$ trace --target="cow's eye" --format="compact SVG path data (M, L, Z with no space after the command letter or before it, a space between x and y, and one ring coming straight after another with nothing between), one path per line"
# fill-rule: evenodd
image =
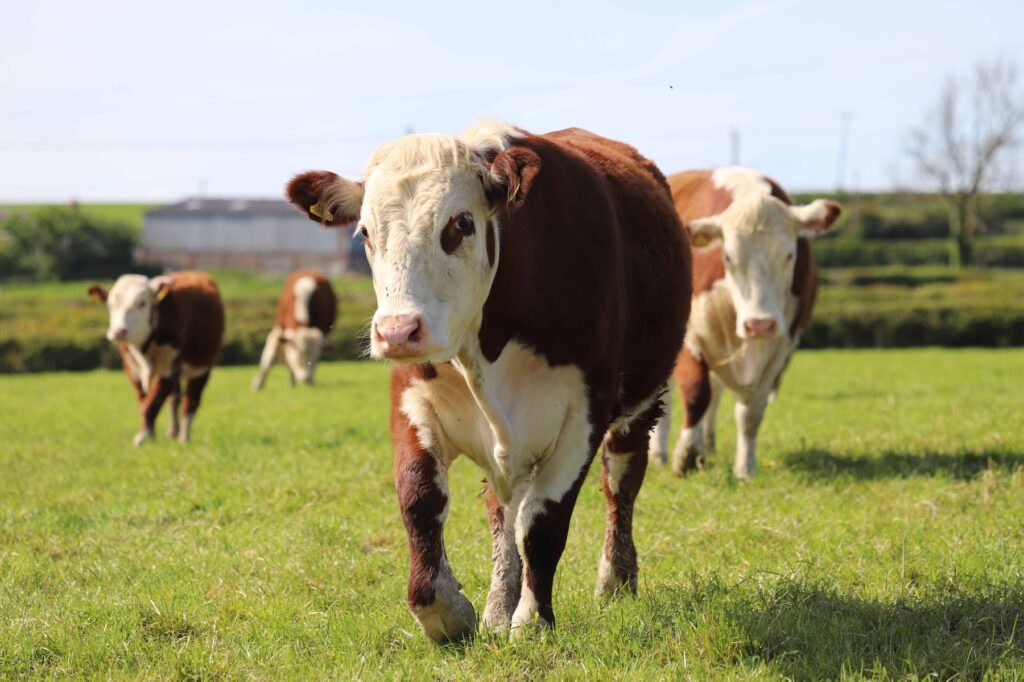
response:
M365 239L363 240L369 240L368 230L364 225L360 225L357 230L360 235Z
M726 265L732 265L732 261L733 262L731 258L728 254L723 252L723 258Z
M791 262L792 261L794 257L792 253L790 253L786 255L785 261L787 264Z
M472 235L475 229L475 225L471 214L464 212L458 216L456 223L458 230L464 235Z
M141 300L136 303L136 307L140 309L144 308L146 304L145 300Z

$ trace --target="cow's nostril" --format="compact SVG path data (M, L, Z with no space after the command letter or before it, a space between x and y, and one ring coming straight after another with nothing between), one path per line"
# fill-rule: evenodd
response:
M408 337L409 342L414 343L418 343L421 339L421 330L422 324L421 320L417 318L415 322L415 326L410 333Z

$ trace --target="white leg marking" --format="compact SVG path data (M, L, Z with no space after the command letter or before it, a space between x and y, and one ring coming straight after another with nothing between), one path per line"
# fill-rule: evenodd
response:
M282 334L282 329L276 325L268 335L261 357L259 372L252 382L252 391L259 391L264 384L269 370L278 356L280 339Z
M756 473L756 438L767 400L767 396L751 396L749 403L737 401L734 412L737 432L737 448L733 471L738 478L749 479Z

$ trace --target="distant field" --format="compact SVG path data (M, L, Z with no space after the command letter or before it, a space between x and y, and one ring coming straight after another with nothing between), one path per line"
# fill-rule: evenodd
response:
M387 426L387 368L381 364L328 363L317 387L289 390L279 369L259 396L247 391L253 367L216 369L188 448L162 439L137 451L128 445L137 423L130 389L120 372L0 376L0 678L35 677L473 679L926 679L1019 679L1024 668L1024 393L1024 351L808 351L799 353L763 428L760 477L740 485L727 474L735 434L724 405L720 446L708 471L685 480L651 470L637 506L636 537L641 559L641 595L600 606L592 596L605 507L596 466L583 490L555 588L558 629L531 642L485 637L465 647L438 648L428 643L405 608L406 541L394 496ZM490 547L478 469L462 460L453 467L451 520L446 534L449 558L470 599L481 609L488 584Z

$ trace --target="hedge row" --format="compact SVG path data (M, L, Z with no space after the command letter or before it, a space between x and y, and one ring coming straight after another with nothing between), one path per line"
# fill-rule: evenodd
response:
M864 267L894 265L918 266L923 265L935 265L948 266L950 262L950 241L943 239L928 239L877 241L842 239L820 239L814 245L815 258L822 267ZM1001 235L978 239L975 248L975 265L990 267L1024 267L1024 235Z

